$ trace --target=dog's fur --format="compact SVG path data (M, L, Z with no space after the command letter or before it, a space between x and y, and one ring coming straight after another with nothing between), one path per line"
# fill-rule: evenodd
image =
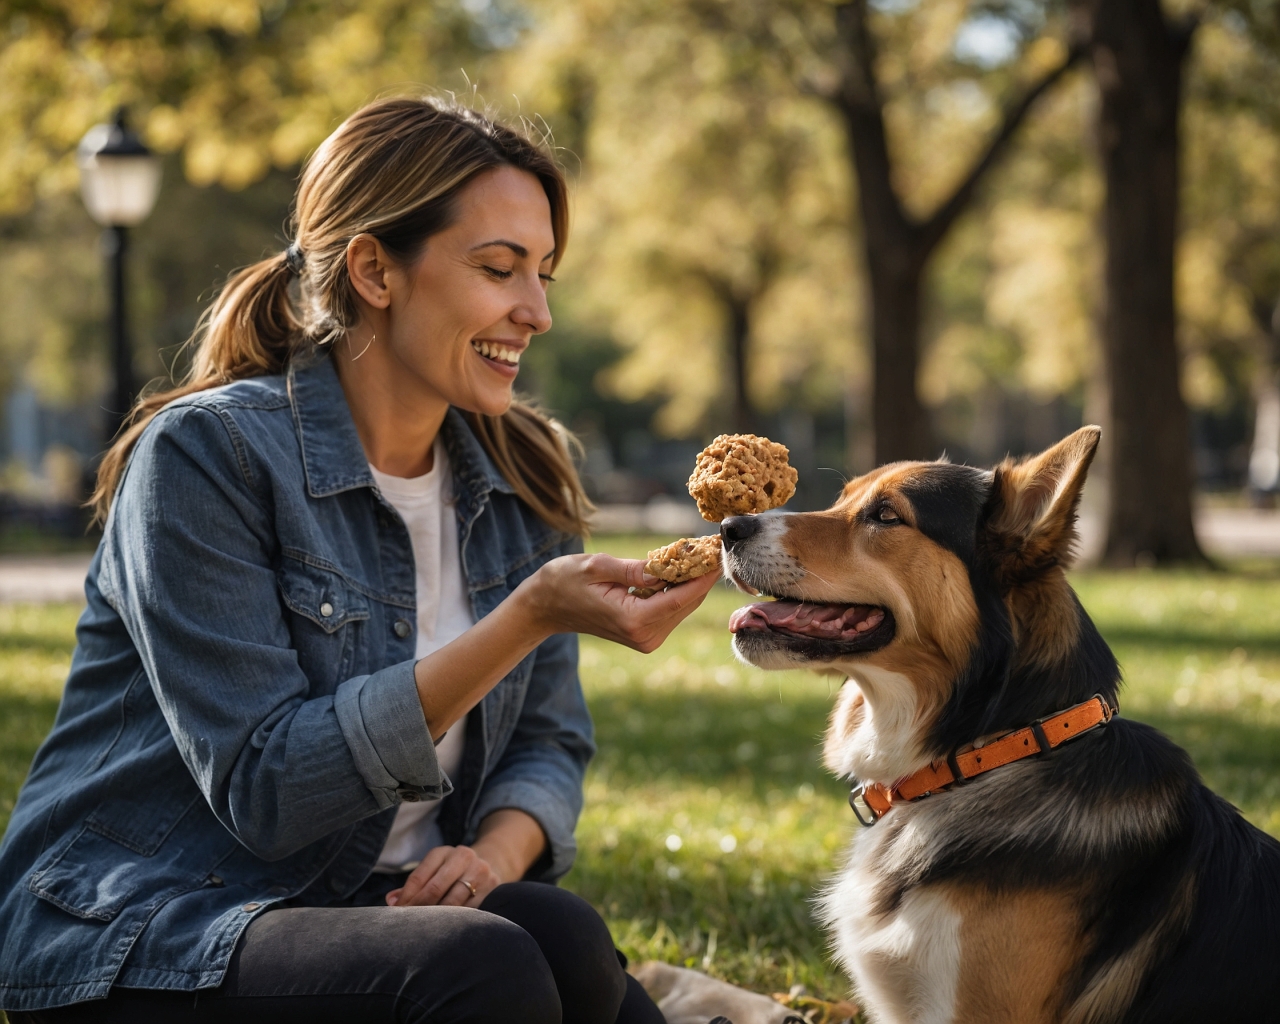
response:
M857 830L847 865L821 901L838 956L876 1022L1065 1022L1069 1023L1280 1021L1280 844L1245 822L1233 807L1204 787L1185 752L1151 727L1118 718L1046 755L1023 760L913 803L899 803L873 827ZM843 777L888 785L955 750L1100 695L1114 706L1120 678L1118 664L1066 581L1079 495L1101 431L1088 426L1035 458L985 471L943 462L891 464L851 482L829 511L726 520L725 574L749 591L806 602L879 606L884 621L853 639L831 640L766 629L739 629L733 642L740 658L764 668L810 667L848 676L831 719L825 747L826 764Z

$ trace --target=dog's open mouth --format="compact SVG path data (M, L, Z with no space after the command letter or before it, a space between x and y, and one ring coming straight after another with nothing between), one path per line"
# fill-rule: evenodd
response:
M735 634L735 644L748 646L761 642L770 647L783 647L810 658L828 658L868 652L881 648L892 640L895 632L894 620L888 609L874 605L816 603L785 599L752 604L736 610L729 619L729 630Z

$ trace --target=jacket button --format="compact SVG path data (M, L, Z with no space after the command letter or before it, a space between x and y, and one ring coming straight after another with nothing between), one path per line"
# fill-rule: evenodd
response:
M251 913L261 908L261 904L257 902L250 902L242 906L242 911L249 913Z
M224 880L219 876L215 874L210 874L207 879L207 880L212 886L219 887L224 885Z
M394 624L393 629L397 637L404 639L408 637L412 631L412 627L410 623L407 619L398 619Z
M410 803L420 802L423 798L423 793L417 788L403 785L397 788L396 792L402 801Z
M321 603L319 610L321 615L325 617L330 617L333 613L334 609L332 604L328 602Z

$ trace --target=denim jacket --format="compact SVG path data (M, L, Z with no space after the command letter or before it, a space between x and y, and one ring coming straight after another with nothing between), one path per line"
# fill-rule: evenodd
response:
M235 944L252 917L283 901L302 906L340 903L367 879L401 801L450 795L439 819L447 843L470 842L481 819L499 808L519 808L537 819L549 848L529 876L554 880L572 866L584 768L594 752L591 721L578 683L576 636L562 633L546 641L499 682L469 717L465 762L453 781L440 770L414 685L415 571L407 529L375 486L332 362L324 356L279 375L238 382L176 400L157 415L136 445L89 573L71 670L53 731L37 753L0 849L0 1007L27 1011L105 996L111 985L186 991L220 984ZM441 432L453 467L462 567L476 619L485 615L546 560L582 547L542 522L514 495L458 412L450 409Z

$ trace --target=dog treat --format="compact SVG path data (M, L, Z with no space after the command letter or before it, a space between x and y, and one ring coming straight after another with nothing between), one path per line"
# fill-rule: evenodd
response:
M782 505L794 495L798 472L788 464L789 450L783 445L752 434L719 436L698 455L694 471L688 482L688 489L704 519L715 523L734 515L756 514Z
M679 583L694 579L719 568L722 545L719 533L701 537L682 539L648 553L648 560L645 565L645 571L669 583Z
M719 569L721 550L721 539L718 533L706 536L678 540L664 547L650 551L644 570L670 584L683 583ZM640 597L651 597L658 590L647 588L633 588L632 593Z

